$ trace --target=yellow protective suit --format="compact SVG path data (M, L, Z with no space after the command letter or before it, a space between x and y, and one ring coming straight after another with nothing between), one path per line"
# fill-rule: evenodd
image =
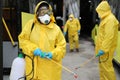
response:
M118 29L120 32L120 21L119 23Z
M37 48L39 48L44 52L52 52L53 56L52 59L58 63L60 64L62 63L62 59L65 55L66 49L66 43L63 35L60 29L54 22L55 22L54 17L51 13L51 20L49 24L47 25L41 24L37 19L37 17L36 12L41 3L45 2L45 3L47 2L43 1L39 3L38 4L35 9L35 16L33 20L28 21L28 23L26 24L18 38L19 38L20 49L21 47L23 51L23 53L29 55L32 59L33 57L34 56L34 76L32 80L61 80L61 76L62 68L60 66L45 58L40 58L40 56L35 56L33 55L33 51ZM26 63L26 75L29 74L32 69L32 64L31 60L27 57L25 57ZM33 76L33 72L31 75L27 77L27 80L31 80L29 79ZM34 26L32 31L31 32L31 28L34 21Z
M71 21L68 19L66 23L64 29L65 34L66 33L68 29L68 37L70 46L70 50L73 50L74 48L78 49L79 47L79 43L78 30L81 30L81 26L79 20L73 17L75 16L72 14L70 14L69 17L72 17L72 21ZM75 47L74 45L75 42Z
M99 62L100 72L100 80L116 80L116 78L112 62L113 57L115 49L116 49L117 42L118 32L118 21L115 17L111 12L110 6L109 5L107 1L102 1L98 6L96 9L96 10L98 14L101 19L101 21L99 27L99 32L97 37L96 46L96 55L98 52L98 50L102 50L106 53L105 54L99 57L100 63Z

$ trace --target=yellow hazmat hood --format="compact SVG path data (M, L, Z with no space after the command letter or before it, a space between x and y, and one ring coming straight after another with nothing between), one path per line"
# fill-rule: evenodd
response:
M49 5L49 9L52 13L50 16L51 18L51 22L55 22L55 19L53 15L52 9L51 4L50 6L46 1L42 1L40 2L39 2L35 8L35 22L37 19L37 12L39 8L39 6L43 3L45 3Z
M97 6L96 10L100 18L104 18L106 16L111 13L111 10L109 5L107 1L103 1Z
M75 15L71 14L68 16L74 18L74 16Z

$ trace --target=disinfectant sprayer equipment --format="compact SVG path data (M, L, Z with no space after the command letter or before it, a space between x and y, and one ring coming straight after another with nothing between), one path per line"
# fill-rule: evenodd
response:
M31 79L29 80L32 80L34 76L34 55L32 59L30 56L23 54L22 49L19 49L19 53L18 57L14 59L12 65L10 75L10 80L26 80L24 79L32 73L33 73L33 75ZM25 56L29 57L30 60L31 58L32 64L32 69L30 73L26 75L25 74L25 65L26 63L24 58Z
M10 75L10 80L17 80L21 77L25 76L25 64L26 64L22 53L19 53L18 57L14 59L12 65ZM23 78L21 79L19 80L26 80Z

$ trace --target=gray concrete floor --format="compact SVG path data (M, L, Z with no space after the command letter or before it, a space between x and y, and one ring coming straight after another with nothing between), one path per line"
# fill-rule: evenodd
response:
M94 46L93 46L91 41L85 39L81 39L80 42L80 47L79 51L81 52L77 52L75 51L71 53L69 51L69 45L67 42L67 51L66 55L63 60L63 66L64 66L70 70L78 75L78 78L74 78L74 75L66 70L64 68L63 71L62 76L62 80L99 80L99 75L98 60L96 59L94 59L90 61L85 65L83 67L79 68L76 70L74 69L77 67L78 67L87 61L91 58L93 57L94 53ZM117 79L118 80L120 80L120 72L117 71L119 70L115 68ZM9 76L4 76L4 80L9 80Z

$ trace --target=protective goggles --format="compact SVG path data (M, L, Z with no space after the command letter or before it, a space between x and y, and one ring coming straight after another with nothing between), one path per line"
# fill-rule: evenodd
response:
M40 16L44 16L46 14L51 15L52 13L53 12L46 7L41 7L40 9L39 7L38 14Z

